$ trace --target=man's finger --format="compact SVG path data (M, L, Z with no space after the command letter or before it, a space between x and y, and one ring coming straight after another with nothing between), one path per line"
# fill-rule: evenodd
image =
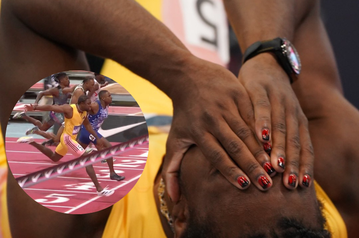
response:
M248 159L254 157L256 161L260 164L269 176L275 176L275 170L270 162L270 158L263 148L261 144L257 140L255 136L248 126L241 119L239 115L235 116L228 116L224 119L228 124L230 128L234 133L236 135L225 135L222 133L218 133L217 137L222 141L228 145L223 147L230 148L227 150L231 158L239 164L241 159ZM251 156L248 156L248 151L245 151L242 149L249 150ZM242 167L241 167L244 172L249 175L247 171ZM238 145L235 144L238 143Z
M267 93L264 88L259 88L254 91L250 91L256 93L249 93L253 106L254 110L255 126L255 131L257 136L260 140L261 142L266 143L270 142L271 138L271 106Z
M285 109L283 106L282 100L275 96L271 96L272 119L272 145L271 158L271 162L275 170L279 172L283 172L285 168L285 163L286 133L286 116Z
M232 130L228 127L227 129L222 131L221 136L215 135L219 141L219 143L211 134L207 134L205 139L199 147L201 148L202 152L215 168L219 170L226 179L235 186L240 189L244 189L248 186L250 181L258 188L263 191L268 189L272 186L272 181L270 177L256 160L243 142L234 134ZM236 154L236 159L232 160L223 149L223 147L232 154ZM248 185L243 186L238 179L240 178L244 178L248 181Z
M298 179L300 159L300 155L301 147L299 134L298 123L298 118L297 114L294 109L292 110L288 110L286 114L287 133L286 146L286 166L283 178L284 185L289 189L295 189L298 184Z
M310 137L310 135L308 129L308 122L307 118L303 115L301 119L300 117L299 130L302 148L301 146L301 157L299 173L299 185L304 188L308 188L311 185L314 171L313 165L314 163L314 152Z

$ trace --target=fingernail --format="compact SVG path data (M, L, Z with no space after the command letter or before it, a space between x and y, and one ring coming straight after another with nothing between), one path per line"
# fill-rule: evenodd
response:
M295 174L291 174L290 176L289 174L288 183L289 185L293 187L297 186L296 185L297 177Z
M269 130L267 129L263 129L262 132L262 139L268 141L269 139Z
M270 156L270 155L272 148L270 143L268 142L266 143L264 143L263 146L264 150L266 151L269 156Z
M304 186L309 187L310 181L311 180L309 175L304 175L302 183Z
M239 176L241 177L238 177L237 181L239 185L243 188L247 187L249 184L249 182L247 178L243 176Z
M284 160L281 156L278 160L278 166L282 168L283 170L285 168L284 161Z
M271 186L271 182L263 175L259 177L258 181L262 188L265 189L269 188Z
M268 175L270 175L275 172L274 168L272 166L269 162L266 162L263 167L264 167L264 168Z

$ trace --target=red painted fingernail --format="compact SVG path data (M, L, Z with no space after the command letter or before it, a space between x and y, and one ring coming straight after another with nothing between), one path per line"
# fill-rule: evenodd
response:
M269 139L269 130L267 129L263 129L262 132L262 139L268 141Z
M271 182L264 176L263 175L259 177L258 181L260 185L261 185L263 189L267 189L268 188L271 186Z
M296 185L297 177L295 174L291 174L290 176L289 174L288 183L289 185L293 187L297 186Z
M266 151L269 156L270 156L270 155L272 148L270 143L268 142L266 143L264 143L263 146L264 150Z
M302 183L304 186L309 187L310 181L311 179L309 175L304 175Z
M284 161L284 160L281 156L278 160L278 166L282 168L283 170L285 168Z
M247 187L249 184L249 182L247 178L243 176L239 176L241 177L238 177L237 181L239 185L243 188Z
M271 164L272 163L266 162L263 167L264 167L264 168L268 175L270 175L276 171L274 169Z

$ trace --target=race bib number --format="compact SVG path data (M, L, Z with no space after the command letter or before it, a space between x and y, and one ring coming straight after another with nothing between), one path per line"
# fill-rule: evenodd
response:
M89 136L89 138L91 141L95 141L96 140L95 135L94 137L91 133Z
M84 149L80 144L76 144L78 145L76 146L79 151L84 151Z

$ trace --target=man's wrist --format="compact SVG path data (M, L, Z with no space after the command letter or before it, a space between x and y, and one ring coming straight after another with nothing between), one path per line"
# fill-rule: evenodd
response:
M299 55L297 51L291 42L285 38L278 37L273 39L264 41L257 41L247 48L244 54L243 59L243 65L247 61L254 57L255 57L264 53L272 53L275 58L277 62L286 73L288 76L291 83L293 83L296 78L294 75L299 75L301 70L301 64Z
M257 65L262 68L267 69L275 70L280 71L280 75L283 75L283 77L276 77L276 81L279 82L283 81L284 82L290 84L290 82L286 73L279 63L274 53L269 52L266 52L259 54L248 60L249 61L245 64L252 64L251 68L255 66L253 65Z

